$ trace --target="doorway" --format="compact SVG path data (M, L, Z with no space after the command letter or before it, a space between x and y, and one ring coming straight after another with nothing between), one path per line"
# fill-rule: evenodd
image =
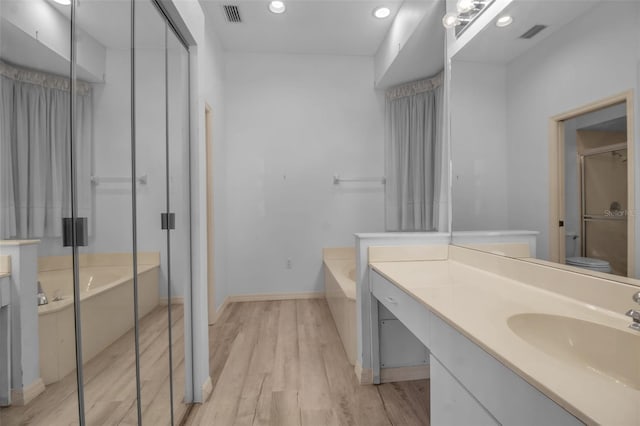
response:
M565 264L567 260L605 263L612 273L622 276L633 276L635 269L634 261L635 245L634 235L635 223L631 214L634 204L634 181L633 108L631 92L627 92L573 110L550 119L550 144L549 148L550 174L550 217L549 230L550 260Z

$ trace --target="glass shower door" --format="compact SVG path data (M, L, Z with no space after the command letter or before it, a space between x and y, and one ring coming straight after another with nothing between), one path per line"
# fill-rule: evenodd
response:
M583 252L586 257L601 259L608 261L614 274L626 276L627 272L627 211L627 149L611 149L601 152L583 156L582 163L582 175L583 225L582 232Z

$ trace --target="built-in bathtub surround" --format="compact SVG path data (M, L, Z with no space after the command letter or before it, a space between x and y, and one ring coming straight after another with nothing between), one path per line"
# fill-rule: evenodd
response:
M402 320L431 351L432 369L432 421L451 417L451 410L443 410L448 384L457 388L453 393L466 396L467 400L458 399L457 412L477 412L501 424L579 424L640 425L640 334L628 328L630 320L623 313L634 304L632 297L638 287L550 266L449 245L447 260L371 262L372 292L382 302L387 291Z
M11 401L11 339L10 316L11 288L10 278L11 272L11 258L8 256L0 256L0 406L10 405Z
M11 290L11 401L12 405L26 405L44 390L44 385L39 373L39 366L38 315L35 295L37 291L37 270L38 240L0 240L0 256L8 256L11 260L11 274L9 278Z
M79 264L83 362L86 363L134 326L133 307L133 271L131 254L121 253L80 255ZM67 256L40 257L38 279L49 300L49 304L38 307L38 316L40 359L40 373L45 384L50 384L60 380L75 369L73 293L73 271L71 267L72 258ZM140 318L150 312L159 302L158 286L160 265L160 253L138 253L138 297Z
M451 241L456 245L472 248L511 257L524 258L535 258L537 250L537 239L540 233L536 231L516 230L502 230L498 231L456 231L452 232Z
M447 245L450 240L450 233L428 232L387 232L383 233L361 233L355 234L356 260L356 278L357 300L356 308L357 314L357 331L358 339L357 356L355 370L360 384L371 384L374 380L370 357L371 353L370 349L371 323L371 301L369 283L369 247L373 246L436 245Z
M355 270L355 247L344 247L342 248L323 248L324 279L325 285L325 296L350 364L355 366L357 344L356 325L356 293Z

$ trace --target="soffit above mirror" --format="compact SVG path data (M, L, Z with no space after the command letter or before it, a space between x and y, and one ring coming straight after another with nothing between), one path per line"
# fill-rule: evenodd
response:
M510 15L513 19L513 23L509 26L500 28L496 26L494 20L490 22L476 35L463 46L452 58L456 60L489 63L506 64L554 33L563 30L565 25L587 12L602 0L543 1L515 0L508 5L496 16ZM545 25L544 29L531 38L527 39L520 37L536 25ZM498 3L493 7L499 7Z

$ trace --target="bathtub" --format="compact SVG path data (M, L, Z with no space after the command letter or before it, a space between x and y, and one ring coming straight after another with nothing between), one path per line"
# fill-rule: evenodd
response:
M92 254L81 255L79 272L80 280L81 320L83 363L87 362L134 327L133 302L133 276L131 255L123 254ZM46 386L60 380L75 369L75 343L73 297L73 280L70 256L55 256L57 257L40 258L38 278L49 301L47 305L38 307L40 374ZM159 304L158 282L159 278L159 253L139 253L138 278L139 311L141 318Z
M351 365L355 365L357 345L356 322L356 291L355 268L355 248L351 247L344 248L323 248L324 277L325 285L325 296L349 361Z

